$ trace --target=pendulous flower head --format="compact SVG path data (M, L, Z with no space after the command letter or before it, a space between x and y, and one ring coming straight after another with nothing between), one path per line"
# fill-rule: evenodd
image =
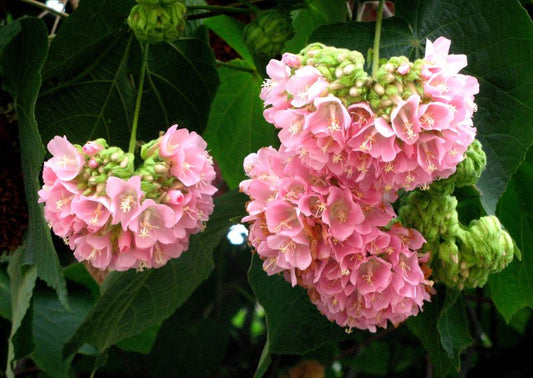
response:
M44 203L45 217L55 234L65 239L74 251L74 256L80 261L85 261L99 269L119 270L153 268L164 266L169 259L179 257L188 247L190 235L201 231L213 210L212 196L217 190L212 184L215 177L212 158L207 154L205 141L197 134L173 125L162 137L146 144L141 154L142 164L135 170L133 155L113 146L108 146L106 140L100 139L86 143L83 147L73 145L64 137L55 137L48 145L53 157L44 163L43 176L44 186L39 192L39 201Z

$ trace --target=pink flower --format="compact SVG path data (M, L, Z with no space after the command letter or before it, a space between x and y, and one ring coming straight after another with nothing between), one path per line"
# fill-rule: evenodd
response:
M159 152L161 156L166 157L170 157L176 154L181 147L188 142L188 139L190 134L188 130L183 128L178 130L178 125L172 125L166 132L161 139Z
M73 243L75 246L74 256L80 261L87 261L96 268L105 269L109 266L113 255L111 241L109 235L101 236L95 234L89 233L84 235L74 238Z
M158 204L150 199L146 199L142 204L130 222L128 227L133 231L136 248L146 249L151 247L158 241L167 244L173 243L176 238L172 229L174 222L174 213L170 207L162 204Z
M355 226L363 221L364 217L359 205L355 204L353 201L351 192L347 189L342 190L342 189L335 187L330 187L328 198L327 197L326 210L323 214L323 219L325 223L329 225L329 230L330 234L341 242L351 235L354 231Z
M347 110L340 100L334 96L330 96L315 98L314 103L316 110L305 118L305 127L314 134L316 138L325 140L324 145L328 146L326 151L339 152L342 146L345 142L346 131L351 124L351 117Z
M294 107L299 108L312 103L315 98L322 96L328 87L328 82L323 77L319 70L310 66L305 66L295 71L295 74L287 80L286 88L287 92L291 94L293 98L290 103Z
M126 181L116 177L109 177L106 186L106 192L110 199L111 204L112 224L116 224L120 223L123 230L125 231L137 212L140 206L140 200L142 199L143 193L141 189L141 182L139 176L134 176Z
M426 40L426 44L424 60L428 61L433 66L430 66L430 70L436 68L443 71L447 75L452 75L456 74L467 65L467 60L465 55L450 55L448 54L451 43L451 41L444 37L440 37L433 42Z
M392 127L397 137L407 144L413 144L417 141L421 128L421 126L418 117L418 107L421 100L418 95L413 95L405 101L399 101L396 107L391 114L391 119Z
M94 155L105 148L106 147L101 141L97 140L93 141L86 142L83 146L82 149L85 154L89 156L93 156Z
M289 53L283 53L282 58L281 60L288 66L292 68L299 68L301 64L300 56L295 54Z
M95 196L90 197L82 196L78 196L72 202L72 209L78 218L82 220L86 223L88 232L94 233L101 229L107 222L110 216L110 206L107 197Z
M53 157L46 162L45 165L51 168L59 179L65 181L73 180L79 173L85 162L83 155L78 151L76 147L69 142L65 136L62 137L56 136L48 143L47 147Z
M276 109L283 109L287 107L288 103L287 96L285 92L286 88L286 84L290 74L290 68L282 61L271 59L267 66L266 71L270 78L265 80L262 86L260 97L265 102L265 106L272 105Z
M419 111L417 116L419 120L422 129L429 130L441 130L449 128L450 124L454 117L449 105L439 102L429 102L431 103L424 104L419 107Z

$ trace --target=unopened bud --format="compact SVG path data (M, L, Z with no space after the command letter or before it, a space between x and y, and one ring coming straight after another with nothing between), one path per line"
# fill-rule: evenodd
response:
M137 38L141 41L153 44L161 42L172 42L178 39L185 26L187 10L186 5L180 1L164 0L159 1L149 0L143 1L133 7L128 18L128 24L135 34Z
M385 92L385 90L383 86L377 83L373 86L374 93L375 92L378 96L382 96Z
M272 57L279 55L284 44L288 40L295 34L292 25L292 21L289 13L280 9L272 8L273 9L264 10L258 13L257 18L252 22L246 25L243 32L243 37L246 44L252 53L257 56Z

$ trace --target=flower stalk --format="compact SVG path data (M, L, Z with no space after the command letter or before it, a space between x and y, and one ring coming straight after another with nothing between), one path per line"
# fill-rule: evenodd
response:
M133 154L135 150L136 142L136 136L141 105L144 83L145 76L148 56L149 44L141 43L141 47L143 51L143 55L142 59L140 75L139 79L139 83L133 120L128 152Z
M376 18L376 23L374 41L373 46L372 69L372 75L375 79L375 77L379 68L379 51L380 45L381 31L383 15L384 0L380 0L379 3Z

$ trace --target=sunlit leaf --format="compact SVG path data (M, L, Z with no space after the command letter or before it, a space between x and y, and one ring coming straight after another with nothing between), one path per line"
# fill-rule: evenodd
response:
M276 132L274 126L266 122L263 117L263 105L259 96L262 79L249 65L239 60L234 60L228 63L234 67L224 66L219 68L221 83L211 108L208 125L204 136L207 141L213 156L219 165L223 176L230 188L237 188L240 181L245 178L242 163L245 157L251 152L255 152L262 147L277 144Z

